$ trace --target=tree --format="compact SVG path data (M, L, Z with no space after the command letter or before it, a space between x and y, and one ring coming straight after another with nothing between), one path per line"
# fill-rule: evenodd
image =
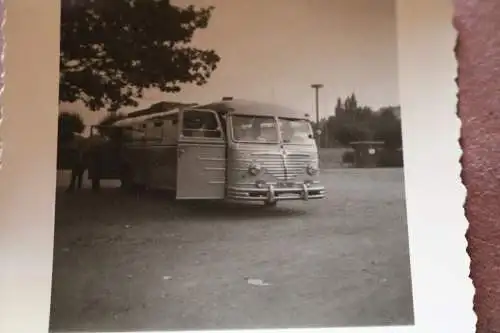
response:
M349 146L351 142L360 141L371 140L371 132L369 128L360 124L341 124L337 130L334 134L335 139L341 144L345 146Z
M358 104L357 99L354 93L353 93L345 99L344 104L344 109L347 111L354 111L358 108Z
M371 108L359 105L356 95L354 93L342 100L342 99L338 97L335 109L335 115L328 120L328 130L332 138L342 145L347 146L350 142L357 141L369 140L372 138L371 121L373 112Z
M394 149L401 148L402 146L402 133L401 122L399 118L395 115L393 107L386 107L380 109L374 120L374 139L377 140L384 141L386 146L386 147Z
M58 117L58 138L59 142L66 142L72 139L75 133L80 134L84 131L85 127L82 117L78 114L66 112L61 112Z
M401 148L402 144L401 122L395 112L398 107L391 106L380 108L376 113L371 107L360 105L354 93L344 99L338 98L335 107L335 116L330 116L326 122L326 126L329 134L328 139L330 141L327 146L334 146L336 142L344 146L349 146L352 141L365 141L370 140L383 141L386 147L392 149Z
M221 59L214 50L204 50L191 47L190 43L196 30L207 28L214 7L196 8L192 5L183 8L172 5L169 0L150 0L146 1L128 0L88 0L68 1L62 2L61 29L60 82L60 101L65 102L82 101L88 108L95 111L106 107L110 111L115 111L124 106L138 106L136 99L142 97L145 89L154 88L164 92L179 92L182 84L191 83L204 86Z

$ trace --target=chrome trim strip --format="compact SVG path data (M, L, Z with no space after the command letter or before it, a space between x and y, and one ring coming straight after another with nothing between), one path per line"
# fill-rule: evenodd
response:
M230 191L241 193L241 192L258 193L266 193L269 191L269 187L267 188L259 188L255 187L251 188L245 187L228 187L227 190ZM301 187L287 188L277 188L272 185L273 187L273 192L275 193L298 192L302 192L303 188ZM320 186L316 187L307 187L308 192L326 192L324 187L323 186Z
M225 162L226 160L225 158L207 157L198 157L198 160L205 161L221 161Z
M179 141L178 142L176 146L182 145L183 146L192 146L211 147L220 147L225 145L225 141L221 141L223 140L219 141L199 142L195 142Z
M226 200L233 201L247 201L245 202L267 201L267 197L255 197L243 196L233 195L227 197ZM304 200L298 195L294 196L286 196L276 197L275 201L279 201L300 200ZM317 195L311 195L309 196L309 200L320 199L324 199L326 195L319 194Z
M227 183L223 180L213 180L208 182L210 184L223 184Z
M308 194L309 196L308 189L308 188L306 184L304 184L302 185L303 193L303 198L306 202L308 199Z
M275 201L275 196L274 189L273 185L269 185L268 192L268 199L267 201L271 203Z
M261 155L268 156L277 156L279 157L283 155L281 153L269 152L254 152L250 154L253 155L259 155L263 156Z

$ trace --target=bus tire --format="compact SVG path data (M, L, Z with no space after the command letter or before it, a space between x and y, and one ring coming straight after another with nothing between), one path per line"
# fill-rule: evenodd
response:
M100 179L98 178L92 178L92 190L95 191L99 191L100 189Z
M128 192L138 192L142 190L142 186L134 182L132 168L129 166L124 166L122 170L122 174L120 178L121 184L120 188L125 191Z
M133 182L133 178L131 170L127 167L128 168L125 168L120 179L121 183L120 188L126 191L132 191L135 189L135 185Z

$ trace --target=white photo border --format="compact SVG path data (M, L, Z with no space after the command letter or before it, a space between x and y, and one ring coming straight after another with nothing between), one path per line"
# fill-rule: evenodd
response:
M460 122L456 115L457 89L454 80L457 70L454 48L456 32L452 25L453 7L452 0L397 0L397 16L400 96L402 112L406 192L409 230L415 325L404 327L369 327L287 330L309 332L317 331L374 333L379 332L475 332L476 318L473 309L474 286L468 277L470 260L466 252L467 242L465 236L468 225L463 208L466 192L460 177L461 167L459 160L462 154L458 141L460 133ZM4 108L4 117L0 130L0 139L3 143L3 166L0 172L0 264L0 332L48 332L49 321L53 246L58 87L60 0L11 0L6 3L6 23L4 27L6 45L4 63L6 73L5 88L1 101ZM276 332L280 330L259 330L263 332Z

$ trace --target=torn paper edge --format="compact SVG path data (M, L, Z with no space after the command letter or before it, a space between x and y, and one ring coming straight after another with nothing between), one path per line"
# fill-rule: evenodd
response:
M456 75L454 80L456 91L456 115L460 125L458 143L461 152L459 162L461 167L461 171L459 176L461 185L464 192L463 204L462 206L465 219L468 221L464 235L466 246L466 252L467 262L469 269L468 281L472 288L472 297L471 301L475 324L477 330L478 318L477 309L475 301L477 295L474 282L471 273L471 256L469 246L468 235L470 228L470 223L467 212L466 207L469 197L469 195L465 181L464 174L464 169L465 167L463 159L464 155L464 147L462 139L463 129L463 124L460 117L460 86L459 82L460 70L460 64L458 51L460 46L460 32L457 23L456 3L453 1L454 13L453 11L452 25L456 34L455 39L455 43L453 51L454 57L456 64Z
M454 49L459 34L453 23L455 11L453 1L421 0L417 1L397 0L399 79L402 118L406 189L413 298L416 331L435 332L449 331L474 332L478 316L473 312L474 286L470 277L470 257L467 252L468 244L466 236L469 225L464 208L468 191L463 183L461 159L463 152L460 142L462 123L457 114L458 88L456 81L458 64ZM422 129L427 133L423 137Z

